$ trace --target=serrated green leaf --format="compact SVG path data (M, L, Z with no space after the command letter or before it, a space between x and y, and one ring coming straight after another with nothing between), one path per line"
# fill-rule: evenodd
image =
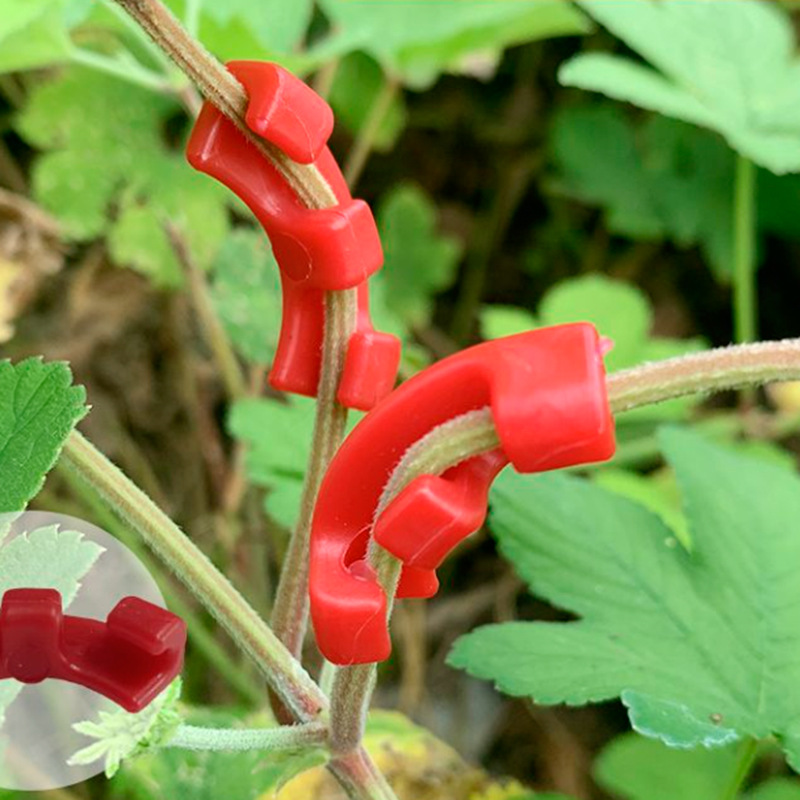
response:
M571 623L515 623L487 626L459 640L451 656L452 663L493 682L510 695L529 695L541 703L581 704L626 695L634 717L645 713L647 733L674 745L694 746L700 723L758 739L777 736L792 764L797 765L800 718L800 587L794 577L800 558L800 478L778 466L736 455L684 430L671 429L661 432L663 449L677 476L691 533L692 553L679 546L661 519L637 504L575 478L551 474L534 478L505 473L495 486L491 524L503 553L538 594L581 617Z
M72 49L59 0L4 0L0 14L0 73L30 69L65 60Z
M705 800L719 796L728 785L737 763L737 747L724 747L712 749L674 750L657 741L633 734L626 734L616 738L602 751L594 765L594 777L599 786L621 800ZM800 781L786 778L771 779L738 796L746 800L800 800Z
M274 354L281 322L281 293L279 268L263 233L240 229L229 235L220 248L212 264L210 290L217 313L233 344L246 359L256 364L269 364Z
M89 570L105 549L86 538L79 531L59 530L58 525L50 525L14 537L0 548L0 595L10 588L54 588L60 593L65 606L71 602L80 587L80 580Z
M100 760L104 761L104 772L107 778L112 778L118 771L124 759L140 754L169 740L182 719L176 707L181 691L181 679L177 678L141 711L133 713L118 709L112 712L100 711L96 722L90 720L78 722L73 725L75 731L97 741L77 751L68 760L68 765L85 765Z
M435 294L451 286L455 278L456 266L461 254L461 244L453 238L436 233L436 209L423 192L415 186L405 185L392 190L381 202L377 215L385 256L384 268L373 281L377 284L383 284L385 301L389 309L399 316L409 327L423 326L430 322Z
M35 161L33 172L33 198L60 220L67 236L81 241L107 233L113 258L149 275L158 283L175 286L181 281L181 272L162 227L167 220L185 232L194 260L205 268L228 230L227 195L223 187L187 167L180 152L167 148L162 129L166 120L181 111L172 99L85 69L71 69L62 77L37 87L17 120L17 130L32 145L44 151ZM114 203L119 206L113 219L111 214Z
M67 437L75 425L86 413L84 388L72 385L72 374L65 362L45 363L33 357L17 364L6 361L0 362L0 489L0 512L22 511L29 501L39 490L47 473L53 465Z
M718 4L677 0L643 0L633 3L622 0L576 0L577 4L656 68L648 68L627 58L603 54L581 54L565 64L558 74L562 84L584 88L720 132L734 149L777 174L800 170L800 68L792 23L788 14L773 4L756 0L731 0Z
M367 121L378 97L385 86L386 78L380 65L372 58L365 53L355 52L343 57L337 66L335 78L328 98L338 121L347 127L353 134L357 134ZM396 95L392 99L379 124L376 129L372 142L373 148L378 151L390 150L406 123L407 112L402 96Z
M333 24L334 34L317 48L321 58L360 50L370 54L390 71L402 76L406 83L419 89L429 86L443 71L459 71L467 57L477 52L498 54L506 47L528 41L578 33L586 30L586 19L569 4L560 0L510 0L506 2L493 2L485 0L428 0L424 3L408 0L377 2L373 0L321 0L320 5Z

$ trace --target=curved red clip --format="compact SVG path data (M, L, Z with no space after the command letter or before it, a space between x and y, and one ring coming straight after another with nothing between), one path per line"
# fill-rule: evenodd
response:
M386 597L364 561L370 534L404 563L398 597L430 597L439 587L434 570L459 541L479 528L485 518L488 489L495 476L509 462L520 472L536 472L607 459L614 453L614 426L606 395L601 341L592 325L582 323L537 330L475 346L433 365L404 383L360 422L339 450L323 480L313 520L310 557L310 597L312 618L319 648L326 658L336 664L370 663L387 659L391 649L386 620ZM379 500L395 467L411 445L439 425L459 415L489 406L502 447L459 464L440 476L422 476L407 486L375 521Z
M0 607L0 678L12 678L25 683L35 683L50 678L76 683L104 695L130 712L140 711L169 685L182 669L186 634L186 622L170 612L136 597L124 597L108 615L106 622L63 614L60 594L55 589L10 589L4 593Z
M206 101L196 122L186 149L190 165L224 183L252 209L268 236L281 272L283 295L283 321L277 349L269 379L273 388L314 397L317 393L321 364L325 291L358 288L359 312L356 330L349 343L337 400L344 406L367 410L393 388L400 356L400 342L396 337L373 330L369 315L367 279L382 266L383 256L378 233L368 204L351 198L345 181L326 144L333 127L333 114L326 102L298 78L276 64L251 61L233 61L227 67L242 84L250 97L245 118L249 128L297 162L315 165L331 187L340 204L326 209L307 209L275 167L212 105Z

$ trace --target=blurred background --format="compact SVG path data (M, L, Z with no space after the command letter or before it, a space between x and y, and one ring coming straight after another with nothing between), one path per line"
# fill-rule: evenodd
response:
M588 318L616 342L607 362L611 370L750 337L731 309L738 241L750 229L754 238L758 338L800 336L800 176L721 124L698 126L679 114L663 115L622 91L623 103L581 87L580 59L603 53L641 61L653 53L602 25L591 6L553 0L185 0L169 6L217 57L276 60L306 78L332 104L338 122L330 145L355 193L373 205L387 259L371 290L375 325L404 339L403 377L471 343L544 324ZM69 361L93 408L81 429L163 507L225 570L263 615L268 615L287 534L296 517L311 428L313 402L278 396L264 384L281 321L278 272L263 233L232 194L186 165L182 151L200 100L195 91L112 2L84 0L0 0L0 350L14 360L33 355ZM614 790L593 765L605 745L629 725L617 702L575 710L508 698L444 664L454 639L482 623L518 618L563 619L565 615L530 596L485 532L472 537L442 569L442 590L433 601L401 603L394 623L395 655L382 669L377 702L426 727L459 755L399 718L384 719L385 768L404 777L414 797L524 797L517 783L503 789L480 770L579 798L640 797ZM675 520L678 494L662 463L654 432L663 421L692 421L707 435L792 467L800 446L800 388L789 385L759 397L677 401L621 418L619 455L591 477L614 491L633 495ZM183 699L190 704L228 708L213 719L243 719L263 706L263 685L226 637L173 579L150 559L169 601L191 620ZM251 773L254 764L215 757L201 763L202 780L182 784L176 762L161 762L108 783L98 780L69 790L75 797L114 796L251 797ZM61 471L54 472L34 507L86 517L128 541L129 534ZM756 3L771 6L785 33L799 21L792 3ZM335 790L308 783L291 797L337 797Z

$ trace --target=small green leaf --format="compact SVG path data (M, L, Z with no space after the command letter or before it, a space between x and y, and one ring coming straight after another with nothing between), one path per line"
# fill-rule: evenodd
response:
M329 100L338 121L344 124L353 134L357 134L365 124L379 95L385 86L386 78L380 65L365 53L355 52L344 57L338 65ZM405 126L407 113L402 97L396 95L385 112L372 141L374 149L378 151L385 151L390 149Z
M654 70L624 57L601 54L580 54L565 64L558 75L563 84L602 93L672 117L716 130L740 153L776 173L800 170L800 68L791 17L777 6L760 0L732 0L719 4L673 0L641 0L633 4L624 0L576 0L579 6L650 63Z
M483 627L458 641L450 662L495 683L508 694L529 696L542 703L582 704L622 696L630 703L632 721L648 734L673 745L718 744L734 735L759 739L777 736L792 764L798 765L796 732L800 727L800 636L800 586L795 579L795 566L800 563L800 478L781 467L737 455L684 430L670 429L661 432L662 447L676 474L690 528L692 551L679 547L661 519L639 505L576 478L557 475L530 477L506 473L494 486L491 525L503 553L537 594L580 617L573 623L520 622Z
M58 0L3 0L0 16L0 73L31 69L66 60L71 50L71 44L63 16L62 5Z
M543 296L536 317L521 309L491 306L483 310L481 317L484 335L492 333L515 333L527 329L574 322L587 321L593 323L600 333L613 341L614 347L605 359L609 372L637 365L646 361L671 357L704 349L704 343L699 339L678 340L650 335L653 319L651 306L644 294L635 285L598 275L590 275L560 282ZM671 419L683 417L689 408L697 402L696 398L681 399L626 414L623 419L646 418Z
M97 740L73 754L68 761L68 765L86 765L102 759L106 777L111 778L117 773L123 760L163 744L171 738L181 719L177 706L181 690L181 681L179 677L140 712L133 713L120 709L110 712L100 710L97 722L84 721L73 724L74 731Z
M406 184L395 189L382 201L377 214L385 255L384 268L373 281L384 285L384 299L389 309L399 316L409 327L424 326L430 322L435 294L451 286L455 278L456 266L461 254L461 244L453 238L436 233L436 209L421 189Z
M586 19L568 3L561 0L519 0L497 3L480 0L428 0L424 3L408 0L377 2L373 0L321 0L320 5L333 24L334 35L316 48L326 57L361 50L371 55L389 71L401 75L406 83L420 89L429 86L442 71L461 71L468 56L478 53L498 55L506 47L528 41L578 33L586 30Z
M594 765L594 777L599 786L620 800L705 800L721 796L735 771L738 755L736 746L711 749L675 750L657 741L633 734L625 734L614 739L601 753ZM744 800L800 800L800 781L786 778L772 778L739 796Z
M210 291L215 308L233 344L246 359L256 364L268 364L274 355L281 319L281 293L279 268L263 233L241 229L229 235L220 248L212 264Z
M189 169L180 151L167 148L162 128L169 117L182 113L175 100L122 82L112 77L82 69L71 69L58 79L37 86L17 121L17 129L27 142L43 151L33 164L33 198L59 219L68 238L86 240L107 233L112 257L149 275L158 283L175 286L181 282L181 271L164 234L163 225L168 220L185 232L194 259L204 268L228 231L227 191L214 181ZM112 220L113 205L119 206Z
M43 363L40 359L32 358L14 365L7 361L0 362L0 488L0 512L21 511L39 490L47 473L53 465L67 437L75 425L86 413L84 388L73 386L71 373L66 363Z
M228 425L231 434L248 445L246 463L248 477L253 483L270 489L265 502L267 512L279 523L288 528L293 527L298 512L303 480L306 469L314 417L314 402L308 398L294 397L287 403L264 399L248 399L237 402L231 410Z

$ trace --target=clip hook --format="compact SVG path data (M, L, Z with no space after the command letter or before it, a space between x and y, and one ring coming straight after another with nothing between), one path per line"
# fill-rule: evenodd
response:
M614 426L607 400L601 341L592 325L581 323L541 329L477 345L437 363L405 382L358 424L337 453L323 481L313 519L310 558L310 598L313 623L320 651L335 664L371 663L387 659L391 649L386 618L386 596L364 561L370 536L404 563L397 597L430 597L439 588L435 570L449 551L484 522L489 485L509 461L518 472L537 472L608 459L614 452ZM489 406L501 444L500 448L458 464L440 476L422 475L402 490L376 520L377 506L391 474L409 447L435 427L459 415Z
M304 206L278 171L215 106L205 102L188 141L187 159L193 167L214 177L238 195L255 214L270 240L281 274L284 319L269 380L273 388L314 397L318 389L324 328L324 292L358 287L359 310L356 329L348 344L337 400L343 405L367 411L393 388L400 357L400 342L396 337L373 330L369 314L367 280L383 265L383 255L377 229L368 204L354 199L327 145L333 126L333 114L327 103L298 78L276 64L252 61L232 61L226 66L247 90L249 99L245 120L249 128L299 163L314 164L331 187L339 203L332 208L310 209Z
M186 622L170 612L134 596L122 598L108 615L106 622L63 614L60 593L53 589L22 588L6 590L0 605L0 678L12 678L24 683L37 683L49 678L67 681L87 687L107 697L130 712L140 711L170 684L182 669L186 634Z

